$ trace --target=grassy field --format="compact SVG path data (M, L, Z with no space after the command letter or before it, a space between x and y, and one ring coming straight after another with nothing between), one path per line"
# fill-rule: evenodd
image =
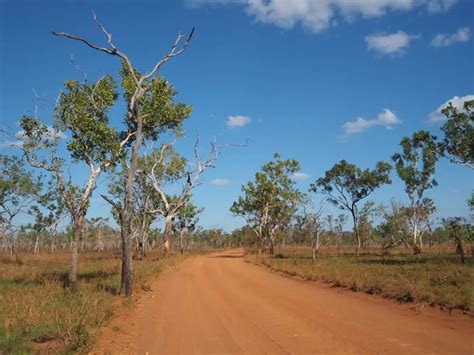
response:
M425 253L416 258L408 251L402 249L395 251L393 255L386 257L379 256L373 252L357 257L346 252L338 253L333 249L322 250L321 254L315 262L311 259L311 250L307 248L286 248L279 251L275 258L264 254L258 259L255 254L249 253L246 257L247 261L265 266L275 271L294 277L328 283L335 286L382 296L395 299L401 302L420 302L449 309L457 308L470 312L474 311L474 261L472 257L467 258L466 264L461 264L460 258L453 253L453 246L448 247L441 247Z
M103 253L85 253L80 256L80 291L72 295L65 287L69 265L69 253L47 254L37 255L21 255L17 261L8 255L0 255L0 353L19 353L42 352L59 353L86 352L93 342L95 333L113 314L118 307L131 306L131 301L117 296L120 284L120 258L119 254ZM134 262L135 290L146 288L145 281L168 266L176 263L184 257L177 254L166 260L152 254L144 260Z

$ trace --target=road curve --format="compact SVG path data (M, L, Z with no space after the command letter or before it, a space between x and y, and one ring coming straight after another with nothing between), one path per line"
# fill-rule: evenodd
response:
M451 354L473 354L474 320L460 315L453 316L440 312L416 313L410 309L376 297L329 288L283 277L243 261L241 249L213 255L192 258L179 265L177 269L165 272L153 286L153 294L141 306L137 323L138 334L134 340L134 352L144 354L277 354L351 353L364 354L385 353L402 354L428 353Z

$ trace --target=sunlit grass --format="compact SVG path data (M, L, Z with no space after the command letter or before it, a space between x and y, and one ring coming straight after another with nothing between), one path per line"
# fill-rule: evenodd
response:
M120 287L120 258L119 254L103 253L86 253L81 255L79 276L80 284L79 292L72 294L66 288L67 276L69 265L69 256L66 252L57 254L23 255L17 260L7 255L0 255L0 353L14 353L47 352L56 353L85 352L93 342L95 333L113 314L116 309L124 304L117 295ZM175 255L166 259L159 258L157 254L153 254L143 260L134 262L134 278L137 291L146 279L159 272L168 265L176 263L183 256Z
M292 276L307 280L320 281L337 286L395 299L401 302L421 302L450 309L454 307L471 312L474 308L474 261L472 257L467 259L466 264L462 264L458 255L443 249L425 253L418 257L414 257L408 251L400 250L393 255L384 257L371 253L357 257L346 252L338 254L333 250L323 251L314 263L310 256L311 252L309 248L283 249L274 257L264 255L258 258L253 254L246 255L247 261L263 265L273 270Z

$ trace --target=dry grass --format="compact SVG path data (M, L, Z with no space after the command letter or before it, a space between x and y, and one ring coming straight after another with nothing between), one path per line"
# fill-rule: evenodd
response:
M69 253L58 253L57 254L23 255L17 260L7 255L0 255L0 353L25 353L36 352L57 353L86 352L93 342L95 331L105 323L121 305L130 305L130 300L121 299L117 294L120 286L120 258L119 254L103 253L85 253L80 256L80 291L72 295L65 287L69 265ZM174 264L184 257L177 255L164 260L153 254L143 260L134 262L135 290L143 288L146 279L158 273L168 265Z
M416 258L404 249L397 250L390 257L383 257L372 252L358 258L346 251L339 254L333 249L325 249L314 263L310 256L311 252L309 248L292 248L283 249L274 257L264 255L258 259L253 253L246 256L248 261L265 266L273 270L290 276L297 277L307 280L321 281L335 286L382 296L395 299L401 302L420 302L449 309L457 308L470 312L474 310L474 261L472 257L468 258L466 264L462 264L458 256L452 253L452 248L437 248Z

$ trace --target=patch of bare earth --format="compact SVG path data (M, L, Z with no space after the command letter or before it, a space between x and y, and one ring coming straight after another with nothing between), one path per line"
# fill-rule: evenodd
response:
M243 262L243 250L232 250L211 255L192 258L161 274L159 279L151 283L151 291L143 293L136 306L115 318L102 333L93 352L100 353L200 354L281 354L344 353L370 354L379 353L398 354L402 353L473 354L474 319L462 314L450 314L434 309L414 311L409 305L398 305L389 300L360 293L352 293L280 276L255 265Z

